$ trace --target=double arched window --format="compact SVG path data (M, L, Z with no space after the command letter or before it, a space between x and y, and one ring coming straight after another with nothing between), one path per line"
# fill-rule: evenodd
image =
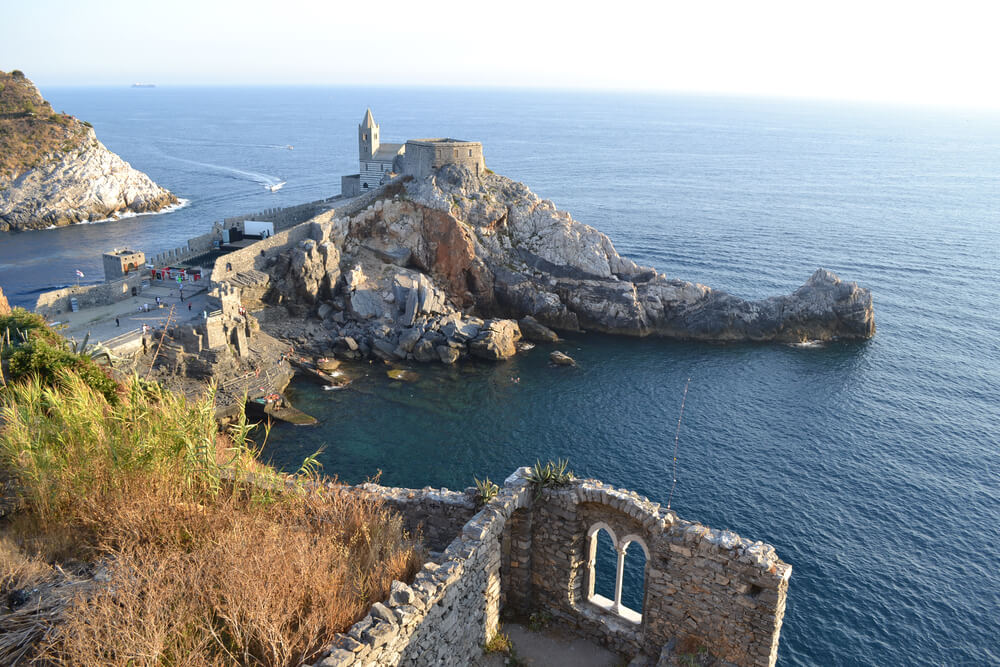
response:
M587 600L593 604L626 620L639 625L642 620L641 609L637 611L626 606L622 600L623 583L626 571L626 556L631 545L638 544L647 563L649 559L649 549L641 537L634 534L629 534L619 540L612 528L603 522L596 522L587 532ZM614 593L614 600L595 592L597 581L597 550L600 531L605 531L609 538L615 553L616 563Z

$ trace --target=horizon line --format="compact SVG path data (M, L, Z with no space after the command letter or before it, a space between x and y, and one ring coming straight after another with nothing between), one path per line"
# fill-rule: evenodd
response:
M144 84L140 89L148 91L163 88L335 88L384 90L391 89L420 90L512 91L534 93L575 93L650 96L664 97L669 96L793 102L834 103L852 106L873 106L895 108L951 110L990 113L1000 113L1000 105L990 105L965 102L952 103L921 100L895 100L859 97L845 97L783 93L766 93L739 91L613 87L594 87L563 85L464 84L460 83L422 84L394 83L334 83L324 82L312 83L176 82L159 84L154 81L139 81ZM117 83L41 83L31 78L38 88L132 88L136 81Z

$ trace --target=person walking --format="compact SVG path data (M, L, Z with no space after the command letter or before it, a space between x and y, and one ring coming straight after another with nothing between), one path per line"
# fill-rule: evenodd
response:
M120 327L120 322L118 317L115 318L116 326L116 327Z

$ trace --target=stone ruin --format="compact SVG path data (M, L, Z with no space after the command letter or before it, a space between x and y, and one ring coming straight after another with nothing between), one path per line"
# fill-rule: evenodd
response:
M359 488L381 495L402 514L407 529L420 531L432 556L410 585L394 581L389 597L330 645L315 665L345 667L355 665L474 665L486 643L499 631L501 612L547 612L560 626L633 659L633 665L705 664L771 667L775 664L791 566L781 561L770 546L684 520L633 492L613 488L593 479L575 480L560 488L537 488L528 480L529 469L521 468L508 478L496 497L479 509L472 489L462 492L435 489L411 490L365 484ZM599 531L607 531L619 555L615 601L595 594L595 553ZM641 549L645 558L642 609L627 609L620 599L623 556L630 549Z

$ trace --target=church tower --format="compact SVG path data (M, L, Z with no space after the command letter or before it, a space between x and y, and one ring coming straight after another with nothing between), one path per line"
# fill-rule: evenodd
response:
M363 161L371 159L378 150L380 145L379 136L379 125L375 123L370 108L367 110L362 122L359 126L358 134L359 144L359 160Z

